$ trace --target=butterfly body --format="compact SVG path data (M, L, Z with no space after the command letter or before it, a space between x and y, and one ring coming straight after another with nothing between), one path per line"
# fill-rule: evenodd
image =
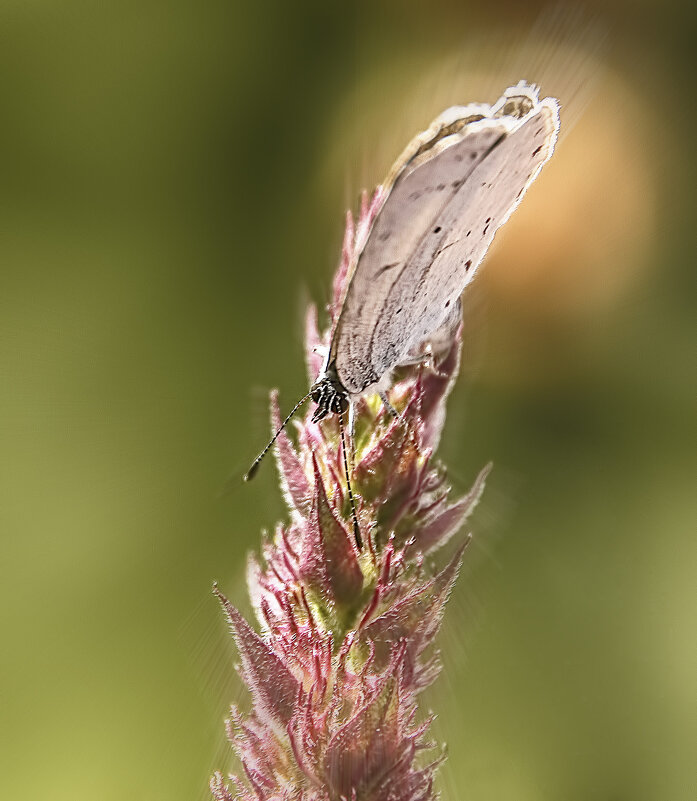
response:
M317 422L330 414L342 414L348 410L350 403L349 393L339 380L336 373L335 365L332 363L325 368L322 374L311 388L310 396L316 406L312 419L313 422Z

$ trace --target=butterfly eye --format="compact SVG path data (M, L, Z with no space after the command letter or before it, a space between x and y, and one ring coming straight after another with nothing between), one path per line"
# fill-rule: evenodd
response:
M324 395L324 386L321 382L313 386L310 393L312 401L316 404L320 405Z

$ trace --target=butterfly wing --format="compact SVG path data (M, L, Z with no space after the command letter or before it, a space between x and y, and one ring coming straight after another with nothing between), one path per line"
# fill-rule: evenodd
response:
M494 107L469 107L449 109L409 145L391 174L392 185L355 266L332 340L329 358L335 361L338 377L349 393L359 393L378 381L441 326L483 258L497 230L511 214L553 150L558 128L557 102L550 99L538 101L535 90L519 86L509 90Z

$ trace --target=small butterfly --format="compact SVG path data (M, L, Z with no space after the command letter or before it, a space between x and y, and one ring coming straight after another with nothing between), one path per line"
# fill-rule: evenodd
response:
M261 460L298 408L310 397L317 406L312 419L316 422L331 414L339 415L342 439L344 435L342 419L354 399L368 393L379 393L389 411L394 412L386 396L394 369L423 359L432 342L455 330L461 317L460 296L467 285L471 282L499 227L506 222L553 152L559 129L559 104L554 98L539 99L537 87L522 82L508 89L494 105L476 104L448 108L410 142L391 170L382 188L382 201L363 246L354 258L323 369L308 393L294 408L278 431L252 465L244 479L251 480ZM357 541L360 548L360 535L349 481L349 489ZM349 480L344 446L344 466Z

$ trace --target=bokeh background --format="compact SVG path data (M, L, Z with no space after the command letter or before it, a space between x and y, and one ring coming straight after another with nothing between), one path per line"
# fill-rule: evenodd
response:
M237 479L267 437L266 393L277 385L286 408L306 390L301 347L302 310L308 299L324 302L338 255L345 208L380 179L408 139L449 103L495 100L505 86L525 77L561 99L564 136L553 159L505 229L466 299L466 353L441 451L460 490L490 458L497 465L471 529L476 534L441 637L446 671L424 703L438 713L436 733L450 748L439 782L445 801L691 801L697 798L697 534L695 432L695 6L683 0L590 2L581 10L533 3L384 0L351 3L200 0L114 2L3 0L0 4L0 798L108 801L205 799L209 773L230 763L221 728L226 704L244 697L231 668L235 658L209 587L214 579L245 609L244 557L284 512L271 464L246 488Z

